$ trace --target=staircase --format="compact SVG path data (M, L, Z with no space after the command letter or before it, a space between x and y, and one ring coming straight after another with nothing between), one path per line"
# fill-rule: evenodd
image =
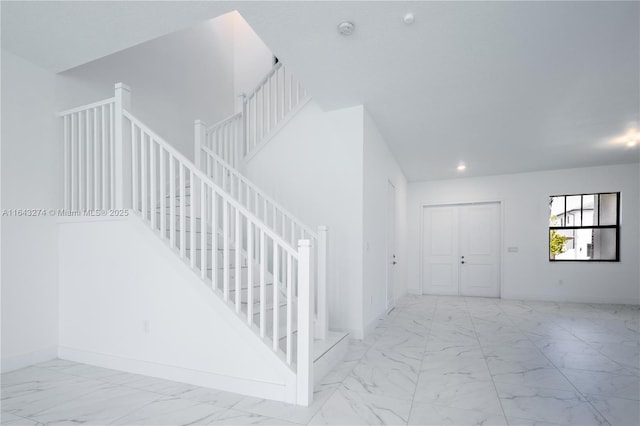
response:
M101 210L128 208L135 212L216 295L282 360L296 375L295 404L309 405L313 397L314 371L314 336L324 340L328 337L326 294L327 228L312 230L278 204L242 175L239 169L246 158L254 153L261 143L305 101L306 93L282 65L278 64L253 91L244 97L243 111L208 129L201 121L196 121L195 163L185 157L130 112L130 89L121 83L116 84L115 97L60 113L64 121L64 170L65 208L72 210L94 209ZM325 355L334 344L326 342L315 346ZM335 341L347 341L340 334Z
M313 254L315 272L312 276L316 290L316 301L315 336L320 339L325 339L328 331L328 314L326 300L326 267L327 227L320 226L317 231L312 230L245 177L240 171L245 160L250 157L309 100L306 92L282 64L278 63L249 94L243 95L243 111L236 114L208 128L201 120L195 120L194 139L195 163L200 169L239 203L258 218L274 232L294 247L299 240L310 240Z

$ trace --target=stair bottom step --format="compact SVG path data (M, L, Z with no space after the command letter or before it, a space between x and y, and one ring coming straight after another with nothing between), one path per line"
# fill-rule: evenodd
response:
M327 333L327 338L323 340L316 340L314 343L313 353L314 357L314 386L320 384L327 374L345 358L348 351L349 340L348 333L340 332L330 332Z

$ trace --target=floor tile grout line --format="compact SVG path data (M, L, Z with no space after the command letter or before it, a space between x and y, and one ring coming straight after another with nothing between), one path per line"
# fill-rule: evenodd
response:
M604 416L578 388L566 375L553 361L553 360L548 357L543 351L540 351L545 358L551 363L561 376L565 378L570 385L574 388L576 393L596 412L608 423L611 424L605 415Z
M1 410L0 417L0 421L3 413L9 414L18 418L27 420L40 424L42 423L32 417L16 414L12 413L12 412Z
M557 371L561 376L565 378L570 385L574 388L576 393L597 413L609 424L611 424L605 416L593 405L577 387L562 371L544 352L535 344L529 335L525 332L518 326L517 326L520 331L524 334L531 343L542 355ZM567 331L575 337L582 341L579 337L574 334L569 330L568 330L560 324L557 324L561 327Z
M510 421L505 412L496 384L488 364L486 356L482 345L478 336L477 330L475 326L475 322L469 313L469 307L467 301L465 297L465 304L467 308L467 312L471 321L472 326L474 330L474 333L484 360L485 364L493 385L496 396L501 408L504 419L507 425L510 425Z
M132 409L122 416L116 418L109 421L109 424L112 424L125 417L144 408L149 405L154 403L160 400L161 399L156 399L156 400L143 404L140 406Z
M439 297L436 297L436 300L434 304L432 313L431 322L429 326L429 330L425 339L424 345L424 349L422 353L422 360L418 371L418 375L416 379L416 384L410 406L409 412L407 418L407 425L409 425L415 401L418 386L422 372L422 368L426 354L426 348L430 338L436 311L439 300Z
M344 381L350 376L352 371L360 364L367 354L375 345L377 341L391 331L388 331L384 326L385 330L381 332L379 336L374 339L370 344L368 344L366 349L362 355L358 360L353 360L357 363L354 366L342 381L337 385L332 394L344 387ZM378 325L374 330L372 334L375 335L375 331L383 325L385 321L390 320L398 316L396 312L393 316L386 314L386 319L381 321ZM346 389L350 392L353 392L357 394L366 395L375 395L369 392L364 392L356 390L352 390ZM319 413L322 408L328 401L328 398L323 404L316 412L309 421L309 422ZM378 395L386 398L393 399L400 401L406 401L406 400L385 395ZM395 311L399 311L400 308L394 308Z

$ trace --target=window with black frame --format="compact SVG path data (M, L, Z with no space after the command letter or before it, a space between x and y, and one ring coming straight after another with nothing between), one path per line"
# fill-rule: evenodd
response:
M549 200L549 261L619 261L620 198L620 192L564 195L551 196Z

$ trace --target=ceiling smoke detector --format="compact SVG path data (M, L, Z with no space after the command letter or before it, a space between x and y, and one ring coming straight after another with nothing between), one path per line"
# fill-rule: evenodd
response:
M349 21L344 21L339 24L338 25L338 30L340 34L344 36L348 36L352 34L355 30L355 26L353 22Z
M415 19L414 14L410 12L404 15L403 20L406 25L410 25L414 23Z

